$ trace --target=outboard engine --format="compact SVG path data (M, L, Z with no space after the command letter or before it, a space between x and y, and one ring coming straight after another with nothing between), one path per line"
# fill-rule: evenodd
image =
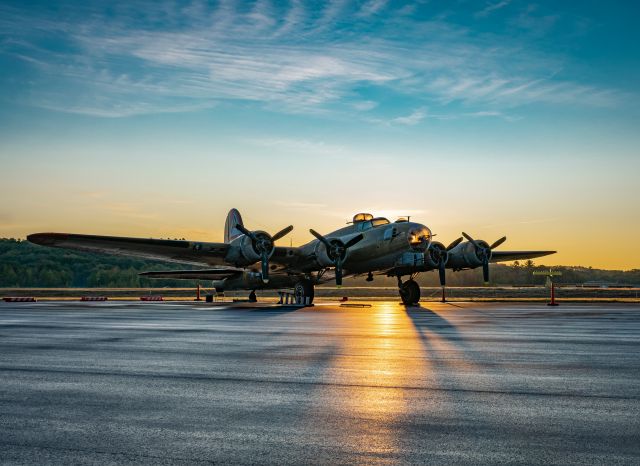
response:
M468 243L463 243L450 250L450 264L453 269L461 269L466 267L473 268L482 266L484 282L489 283L489 265L492 255L492 250L506 241L506 235L497 240L491 245L484 241L480 240L475 240L469 235L462 231L463 237L467 239Z
M272 255L275 249L271 236L267 233L263 231L252 231L255 241L247 235L242 234L231 241L229 251L225 260L239 267L247 266L255 263L259 261L263 258L264 253L268 260Z
M455 269L472 268L476 268L482 266L485 261L489 261L491 257L491 250L487 242L480 240L475 240L479 247L474 246L471 242L464 242L449 251L449 256L447 265L451 268Z
M251 265L259 261L261 262L261 274L263 283L268 283L269 279L269 261L275 250L274 242L288 234L294 227L290 225L272 236L267 232L259 230L255 231L251 231L244 227L240 214L236 209L232 209L229 213L225 225L225 240L230 246L225 257L225 261L239 267Z

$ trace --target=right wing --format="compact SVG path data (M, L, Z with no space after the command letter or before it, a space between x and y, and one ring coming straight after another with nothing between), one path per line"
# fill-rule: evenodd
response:
M491 251L491 257L490 262L494 263L495 262L512 261L516 260L529 259L550 255L556 253L556 251Z
M163 271L155 271L143 272L138 275L148 278L167 279L216 280L221 280L237 276L243 273L243 270L231 268L221 268L217 269L187 270Z
M197 265L225 265L224 261L229 245L225 243L193 242L192 241L136 238L63 233L38 233L27 236L28 240L33 243L45 246L76 250L87 252L110 254Z

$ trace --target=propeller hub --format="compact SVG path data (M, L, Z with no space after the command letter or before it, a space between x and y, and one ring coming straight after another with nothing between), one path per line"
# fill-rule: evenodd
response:
M289 226L272 236L266 232L262 231L250 231L241 224L237 224L236 228L242 232L249 239L253 253L259 257L257 258L253 257L254 260L260 260L261 264L261 269L262 279L264 283L268 283L269 279L269 259L275 250L274 242L288 234L293 228L293 226Z
M309 231L313 236L317 238L319 242L317 246L316 253L320 255L318 259L320 265L326 265L327 260L335 267L336 283L339 287L342 284L343 264L346 259L348 249L356 244L363 239L363 235L361 234L355 236L348 240L346 243L341 240L336 238L332 239L328 239L312 229Z
M271 236L266 233L258 233L255 240L253 244L254 248L259 255L265 253L270 254L274 247L274 243Z
M346 249L344 244L340 239L331 240L331 248L328 249L328 255L334 262L340 260L344 260L346 256Z
M435 267L439 267L447 262L448 258L448 252L444 246L440 243L436 242L432 242L428 250L428 253L431 265Z

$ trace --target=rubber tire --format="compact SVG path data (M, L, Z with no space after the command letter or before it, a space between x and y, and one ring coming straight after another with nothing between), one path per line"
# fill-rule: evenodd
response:
M310 280L304 279L297 282L294 287L294 294L297 303L299 297L301 298L301 302L305 302L305 298L310 297L309 304L313 304L314 294L314 285Z
M400 294L403 304L408 305L417 305L420 299L420 288L418 284L414 280L410 280L403 283L400 289Z
M257 302L257 297L255 291L251 291L248 298L249 300L249 302Z

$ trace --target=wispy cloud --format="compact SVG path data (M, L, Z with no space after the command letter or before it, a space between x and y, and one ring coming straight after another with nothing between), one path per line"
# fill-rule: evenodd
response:
M356 94L371 88L384 89L412 97L415 106L461 102L473 113L475 104L496 111L530 103L604 106L620 100L617 91L573 80L559 80L551 71L563 67L563 60L514 41L505 42L500 36L479 34L441 18L419 19L385 0L334 0L324 4L294 0L282 3L258 0L248 4L223 0L213 5L197 0L186 6L166 0L120 5L111 12L98 4L68 9L70 13L62 17L50 12L0 6L0 53L28 63L35 70L27 100L33 105L59 111L110 117L163 112L179 112L209 109L221 101L248 101L282 112L295 113L384 111L380 104ZM524 28L533 21L550 21L528 9L513 18ZM394 124L413 125L426 117L421 109L395 119ZM487 5L486 13L507 7L508 0ZM349 34L341 33L341 22L349 19Z
M406 125L410 126L415 125L421 121L425 118L427 114L425 109L421 108L413 111L411 114L404 116L393 118L390 122L391 124Z
M253 139L248 142L258 146L280 150L289 153L304 155L333 156L347 156L352 154L346 147L338 145L323 143L325 142L305 139L283 138L264 138L262 139Z
M286 208L284 209L301 210L313 209L324 208L328 206L326 204L318 203L309 203L293 201L279 201L275 203L278 207Z
M370 16L378 13L385 8L389 0L367 0L362 6L357 15L364 16Z
M492 12L503 8L507 6L511 3L511 0L504 0L493 3L491 3L488 5L483 9L477 13L475 15L481 17L489 15Z
M140 220L153 220L159 218L159 213L146 211L141 205L127 202L110 202L112 203L107 203L102 206L104 210L109 212L113 215L123 217Z
M364 100L366 101L357 101L352 104L353 108L357 110L362 112L371 110L377 107L378 103L374 101L368 100Z

